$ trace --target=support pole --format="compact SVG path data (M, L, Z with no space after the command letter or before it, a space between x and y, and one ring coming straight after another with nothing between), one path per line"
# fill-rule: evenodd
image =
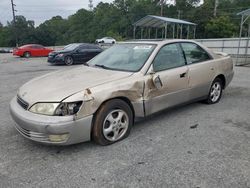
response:
M173 40L175 36L175 24L173 24Z
M188 24L187 33L187 39L189 39L189 34L190 26Z
M156 40L158 37L158 28L156 28L155 37Z
M168 27L167 26L167 22L165 25L165 40L167 37L167 31Z
M248 36L246 44L245 53L245 65L247 63L248 51L249 44L250 30L250 23L248 26Z
M196 37L196 25L194 28L194 34L193 39L197 38Z
M181 23L180 35L180 39L182 39L183 26Z
M179 24L177 24L176 27L176 37L178 40L179 36Z
M143 36L143 28L141 28L141 40Z
M240 49L241 42L242 30L243 25L244 15L242 15L240 27L240 31L239 38L238 47L236 59L236 66L238 63L238 61Z
M135 39L136 27L137 26L134 26L133 33L133 38Z

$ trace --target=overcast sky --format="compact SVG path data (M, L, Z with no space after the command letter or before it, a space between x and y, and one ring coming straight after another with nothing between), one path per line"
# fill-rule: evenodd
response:
M70 15L74 14L78 9L83 8L88 9L89 0L13 0L16 5L17 15L22 15L26 17L26 19L30 20L34 20L36 26L45 21L56 15L60 15L64 18L66 18ZM0 0L0 22L4 24L5 25L7 21L11 21L12 19L11 0ZM95 7L99 2L111 2L114 0L93 0L93 3Z

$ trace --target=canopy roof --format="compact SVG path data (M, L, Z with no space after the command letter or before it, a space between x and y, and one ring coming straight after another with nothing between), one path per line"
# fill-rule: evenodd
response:
M236 14L239 15L246 15L246 16L250 15L250 9L249 9L242 11Z
M148 15L135 22L133 25L137 27L137 26L142 27L163 27L167 24L174 24L191 25L197 25L197 24L190 22L178 19L165 17L150 15Z

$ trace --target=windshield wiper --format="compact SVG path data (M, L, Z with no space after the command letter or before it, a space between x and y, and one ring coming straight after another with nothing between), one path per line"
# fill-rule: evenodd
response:
M96 64L93 66L99 67L105 69L113 69L104 65Z

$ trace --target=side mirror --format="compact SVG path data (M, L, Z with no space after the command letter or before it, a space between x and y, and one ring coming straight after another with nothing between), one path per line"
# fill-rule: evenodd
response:
M152 77L152 81L154 85L157 89L161 89L163 85L159 75L156 74L154 70L153 65L151 65L148 71L148 75L149 73Z
M163 85L159 75L153 75L153 79L152 77L153 81L153 82L155 86L157 89L161 89Z

